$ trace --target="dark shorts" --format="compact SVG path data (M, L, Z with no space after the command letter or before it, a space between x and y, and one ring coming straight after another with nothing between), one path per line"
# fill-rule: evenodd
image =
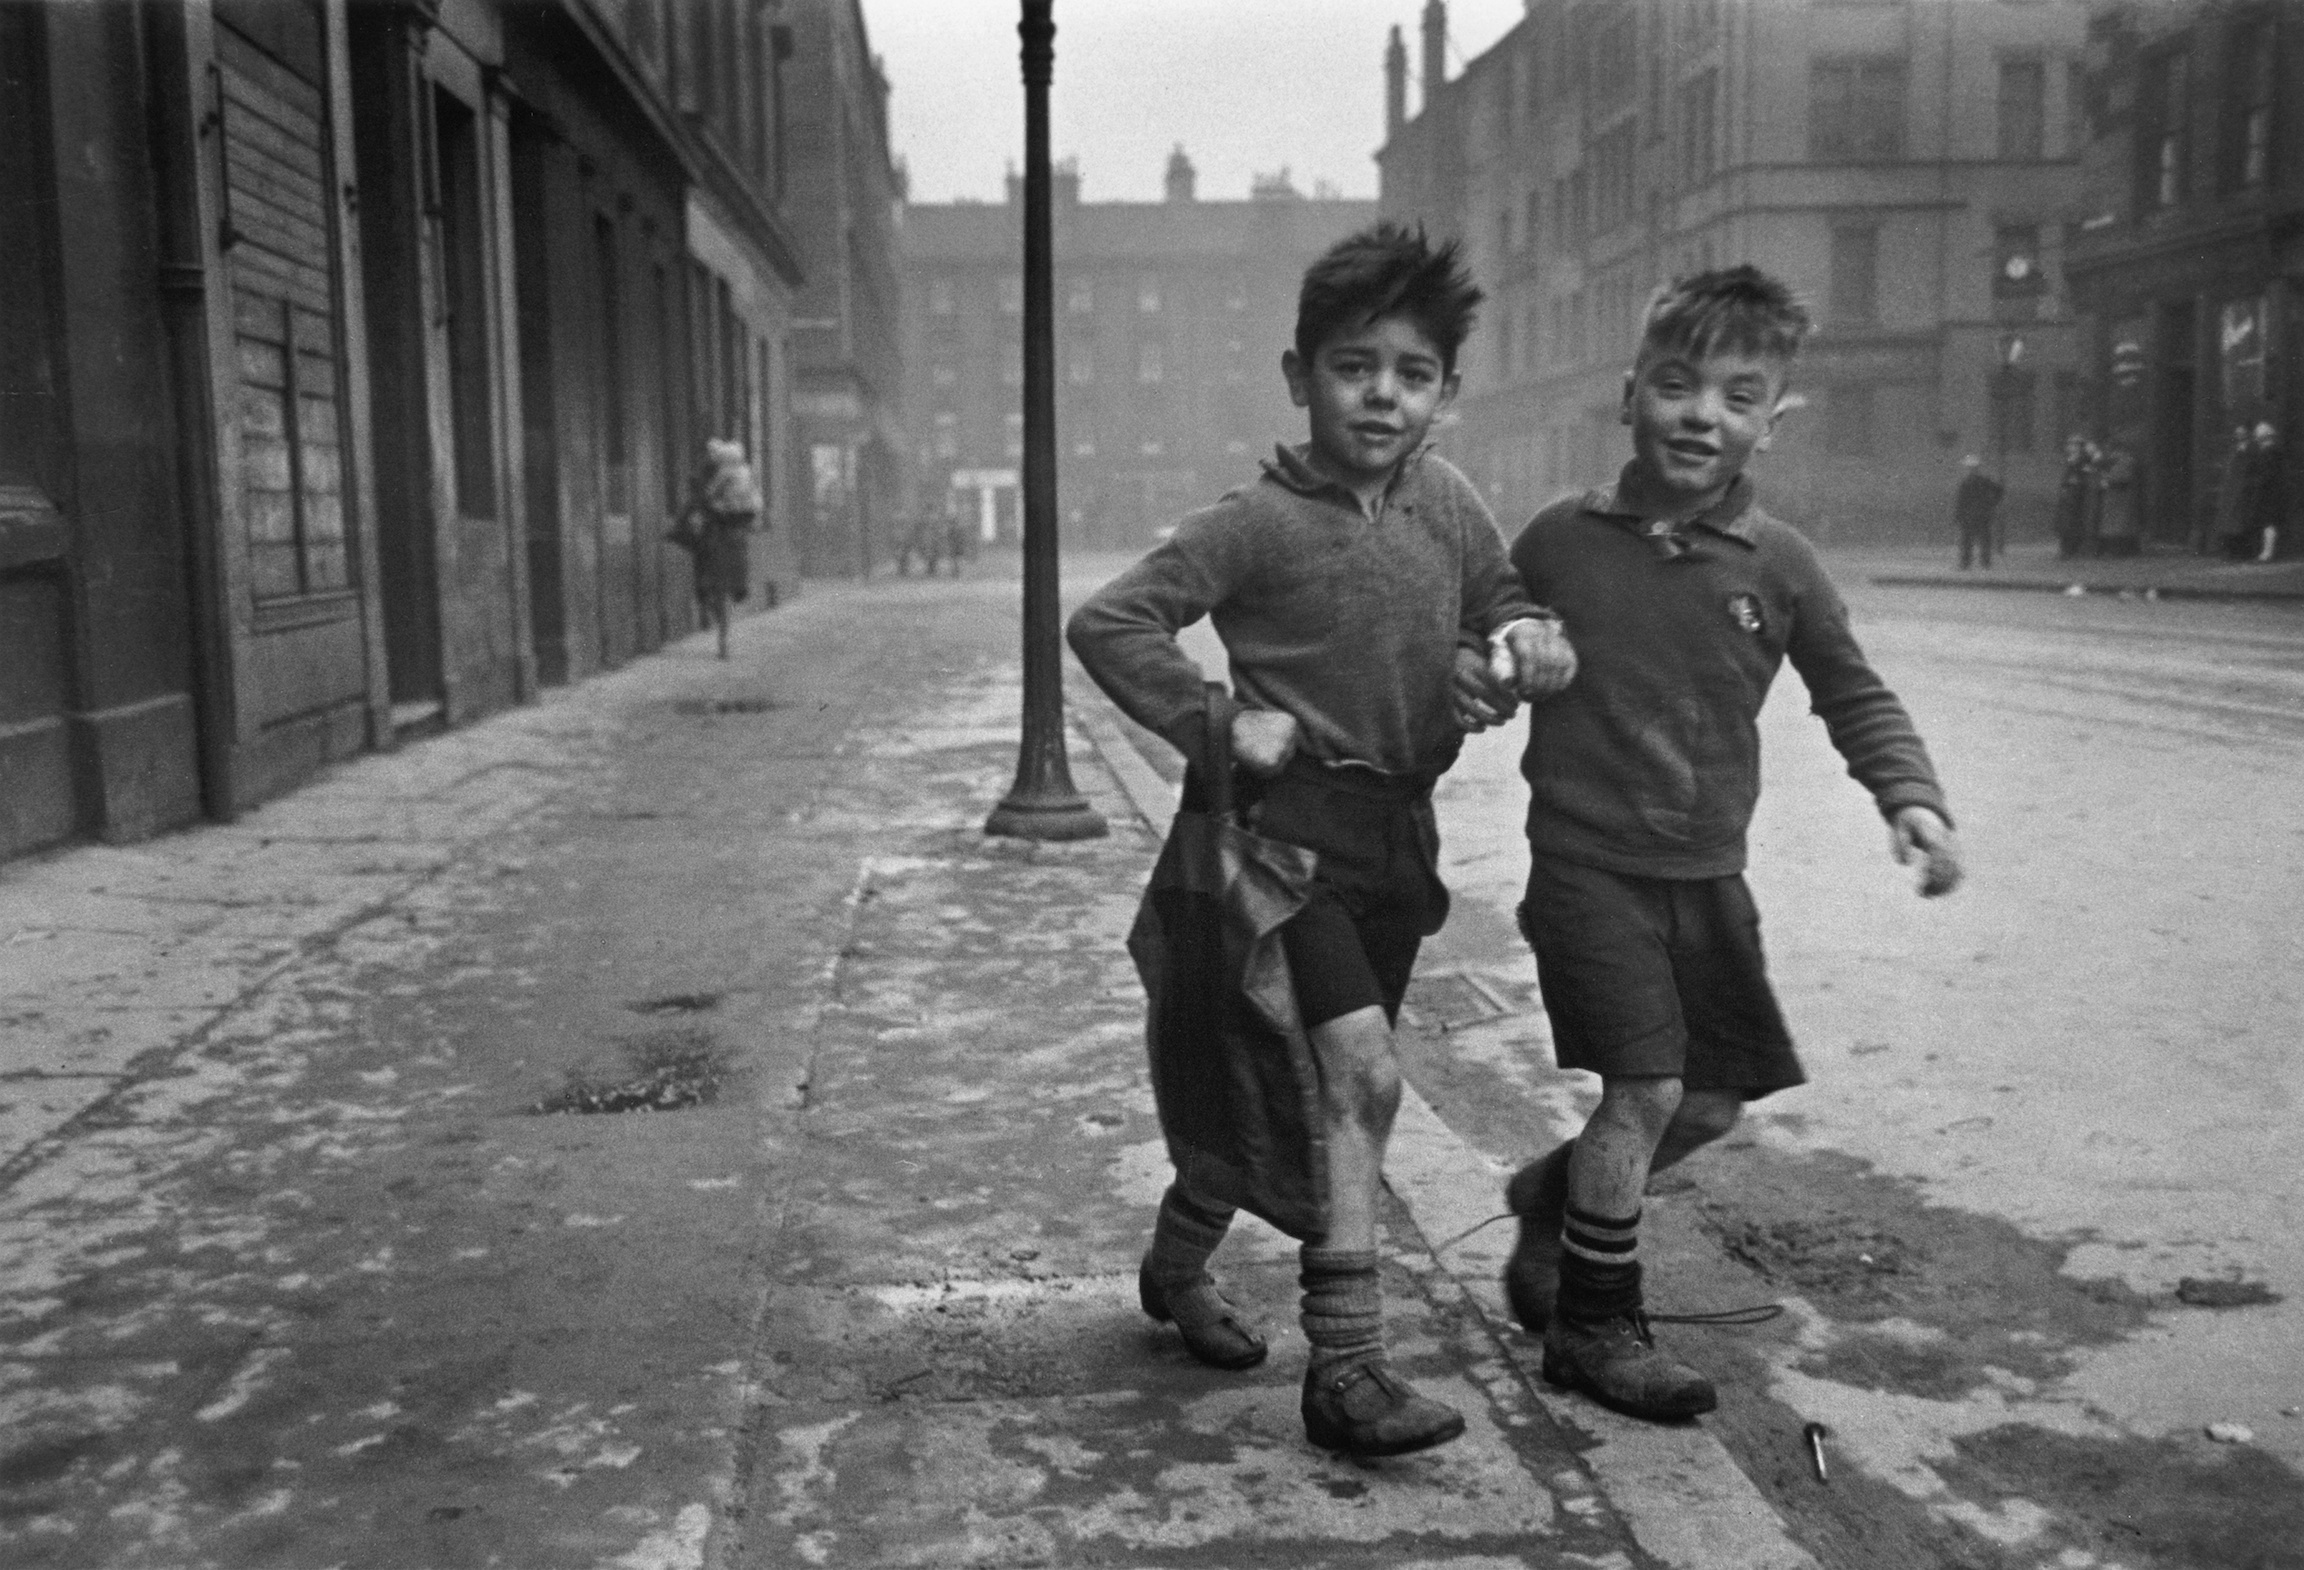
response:
M1677 1077L1690 1090L1732 1090L1752 1099L1806 1080L1766 974L1756 908L1742 875L1698 880L1646 879L1534 855L1519 924L1534 950L1558 1065L1616 1077Z
M1397 786L1372 778L1365 784L1307 762L1257 786L1250 820L1257 833L1316 851L1319 860L1312 900L1280 932L1306 1029L1367 1007L1379 1006L1395 1021L1423 938L1439 930L1447 914L1449 898L1438 876L1438 836L1428 785Z

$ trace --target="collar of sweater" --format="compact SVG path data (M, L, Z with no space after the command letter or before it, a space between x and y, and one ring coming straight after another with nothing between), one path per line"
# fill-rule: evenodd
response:
M1748 478L1739 474L1719 502L1693 519L1671 521L1670 500L1647 482L1636 463L1627 463L1615 482L1588 491L1583 504L1586 511L1621 522L1639 534L1674 533L1698 527L1749 547L1756 547L1754 489Z
M1358 496L1344 483L1313 467L1309 443L1276 445L1273 457L1264 461L1261 468L1268 479L1297 494L1308 497L1327 497L1340 501L1357 512L1366 512ZM1405 487L1430 449L1429 442L1415 448L1400 460L1382 495L1385 504Z

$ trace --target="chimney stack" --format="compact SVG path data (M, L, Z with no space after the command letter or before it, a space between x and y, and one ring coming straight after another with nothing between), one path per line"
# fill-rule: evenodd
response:
M1385 124L1387 141L1396 137L1405 123L1408 63L1402 30L1396 23L1391 29L1385 55Z
M1196 170L1179 142L1175 147L1168 161L1165 174L1165 200L1170 204L1191 203L1196 199Z
M1422 15L1422 112L1429 112L1438 102L1445 80L1445 49L1447 30L1446 7L1442 0L1427 0Z

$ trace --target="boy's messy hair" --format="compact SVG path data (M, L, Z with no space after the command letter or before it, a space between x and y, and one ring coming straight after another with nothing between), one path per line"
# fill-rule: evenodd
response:
M1681 277L1659 289L1645 312L1638 358L1667 353L1699 358L1725 351L1775 359L1790 365L1812 325L1808 310L1784 283L1748 263Z
M1445 372L1453 373L1457 351L1471 331L1482 294L1462 265L1457 241L1430 242L1421 223L1413 228L1383 220L1336 243L1306 270L1300 291L1295 346L1298 356L1309 364L1327 339L1388 315L1407 315L1441 352Z

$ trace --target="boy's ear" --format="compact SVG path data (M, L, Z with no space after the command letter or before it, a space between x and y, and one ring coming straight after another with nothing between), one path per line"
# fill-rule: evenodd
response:
M1435 409L1436 413L1450 406L1460 391L1462 383L1462 372L1452 368L1444 377Z
M1636 386L1636 370L1628 370L1624 373L1619 414L1619 423L1628 427L1634 424L1634 398Z
M1755 451L1767 451L1771 449L1774 437L1781 422L1791 413L1807 406L1808 401L1804 395L1787 391L1780 393L1770 411L1767 426L1755 444Z
M1299 408L1308 407L1310 399L1309 378L1309 368L1294 348L1285 349L1281 361L1281 367L1288 386L1292 404Z

